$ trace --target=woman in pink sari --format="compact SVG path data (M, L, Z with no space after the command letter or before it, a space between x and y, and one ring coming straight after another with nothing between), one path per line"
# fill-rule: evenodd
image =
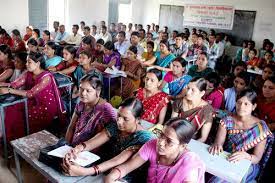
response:
M138 153L131 159L127 162L113 169L110 174L106 177L105 182L110 183L120 179L126 175L130 172L136 169L148 161L150 163L148 171L147 182L148 183L204 183L205 164L204 164L197 154L188 150L187 145L191 139L195 132L195 126L191 123L185 120L178 118L171 118L165 125L163 131L159 131L158 139L151 140L142 146Z
M0 88L0 94L12 94L17 95L28 98L28 115L30 130L31 133L44 129L50 125L56 116L62 119L62 113L64 113L63 106L60 99L60 95L56 84L53 75L49 72L44 70L45 68L45 61L43 55L39 53L35 53L31 52L28 57L26 66L28 71L22 75L16 80L10 84L8 88ZM22 132L24 128L22 128L23 123L23 119L22 111L24 111L23 106L19 104L14 106L8 107L5 112L6 116L5 120L7 136L9 140L23 135ZM16 89L21 87L24 86L25 90Z

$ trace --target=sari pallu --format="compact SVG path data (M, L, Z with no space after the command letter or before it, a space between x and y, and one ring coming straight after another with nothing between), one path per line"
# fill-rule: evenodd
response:
M145 98L144 94L144 90L143 88L139 88L137 91L136 97L142 102L143 106L143 111L144 111L141 117L141 119L148 121L148 122L156 124L158 119L159 114L163 107L167 106L167 105L169 102L168 96L166 93L162 92L160 92L150 97Z
M181 93L181 92L188 84L192 78L192 77L188 75L184 75L184 76L173 81L169 83L168 82L169 93L170 95L175 96L176 96Z
M233 118L229 116L221 120L221 121L220 125L227 129L227 135L226 140L224 146L224 150L228 152L233 153L239 151L252 151L254 147L264 140L268 140L266 142L265 151L260 162L257 164L252 164L246 176L243 180L243 182L249 182L254 180L258 178L261 174L270 156L274 139L274 137L270 131L268 127L264 121L261 121L256 124L251 128L247 130L244 130L234 129L234 122ZM210 182L227 182L217 177L213 177Z
M169 67L170 63L176 58L174 54L171 53L166 56L162 58L161 57L161 52L157 52L156 51L155 56L157 59L156 65L160 66L161 67Z
M40 74L34 79L32 73L28 72L24 74L18 79L11 83L11 88L19 88L23 86L26 88L28 101L27 100L28 112L28 117L30 129L30 132L33 133L46 128L52 123L53 119L57 116L61 122L63 122L65 113L63 104L61 101L59 92L54 78L52 74L47 71L45 71ZM23 128L24 114L22 114L24 110L24 105L21 103L9 107L5 110L6 116L5 120L7 136L9 140L20 137L24 135Z

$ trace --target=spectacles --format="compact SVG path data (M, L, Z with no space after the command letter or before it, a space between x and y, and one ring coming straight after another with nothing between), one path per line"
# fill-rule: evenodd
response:
M152 132L158 137L159 141L162 140L164 140L166 145L171 147L171 146L175 145L179 145L181 143L177 143L175 142L164 134L161 130L157 129L154 129Z

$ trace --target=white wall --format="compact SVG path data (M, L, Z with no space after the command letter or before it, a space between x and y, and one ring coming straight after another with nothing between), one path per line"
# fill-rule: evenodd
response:
M28 0L0 0L0 25L4 28L9 32L14 29L16 28L20 30L21 34L24 34L25 32L25 28L29 23L29 17L28 4Z
M81 20L82 21L85 21L86 24L90 26L90 25L94 24L98 25L101 20L105 20L107 24L108 18L108 12L109 0L67 0L67 12L66 12L68 19L67 17L66 24L67 26L71 26L74 24L79 24Z
M139 8L136 4L136 9L141 9L144 11L142 12L135 11L138 13L135 16L143 17L142 22L144 24L159 23L159 14L160 4L179 5L183 6L186 4L196 4L219 5L230 5L235 7L235 9L242 10L246 10L257 11L256 16L254 27L253 35L252 39L256 41L257 46L261 46L263 39L267 38L271 39L271 41L275 42L275 12L274 14L275 8L275 1L273 0L215 0L203 0L205 1L197 0L141 0L145 2L140 4Z

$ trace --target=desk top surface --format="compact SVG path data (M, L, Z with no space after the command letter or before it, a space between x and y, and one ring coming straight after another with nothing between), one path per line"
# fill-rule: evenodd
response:
M94 176L84 177L71 177L65 176L44 164L38 161L39 154L41 149L48 146L56 144L58 140L58 138L52 134L44 130L39 132L38 132L22 138L17 139L11 142L12 145L18 154L42 174L48 179L52 182L65 183L69 182L72 183L79 182L83 183L88 182L99 183L103 182L102 177L103 176L99 176L93 177Z

